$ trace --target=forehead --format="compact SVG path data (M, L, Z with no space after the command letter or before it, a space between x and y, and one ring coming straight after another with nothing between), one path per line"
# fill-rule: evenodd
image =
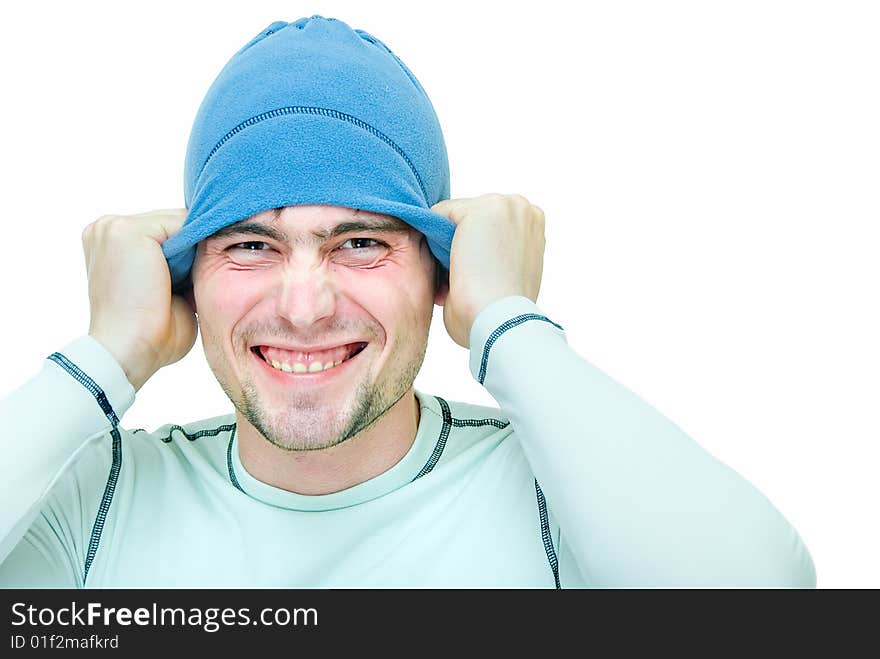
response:
M357 209L334 206L323 206L311 205L281 207L267 210L220 229L205 240L210 242L224 237L251 234L262 236L285 242L322 242L340 235L356 231L398 234L418 234L418 230L396 217Z
M299 225L326 224L356 218L364 221L371 220L376 221L383 220L401 226L410 226L395 216L360 209L341 206L312 204L308 205L286 206L269 209L251 216L242 221L255 221L272 225L285 224L291 222Z

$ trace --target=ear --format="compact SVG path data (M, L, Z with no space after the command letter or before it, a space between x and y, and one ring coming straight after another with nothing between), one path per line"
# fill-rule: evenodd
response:
M194 295L194 277L196 270L196 266L199 259L199 254L203 243L199 242L196 247L197 247L193 262L184 280L178 285L177 290L173 289L172 293L178 294L186 300L193 311L197 316L197 306Z
M449 292L449 271L444 267L437 263L437 279L438 279L435 290L434 304L438 306L444 306L446 300Z
M188 283L185 288L181 289L176 293L182 297L187 301L193 312L197 314L197 307L196 302L194 296L194 292L192 283Z
M194 296L194 292L192 286L191 286L184 291L183 295L195 313L197 313L197 307Z

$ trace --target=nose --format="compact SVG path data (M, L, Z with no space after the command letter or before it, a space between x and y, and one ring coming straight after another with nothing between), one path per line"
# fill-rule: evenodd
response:
M278 288L277 304L276 311L278 315L288 320L292 325L307 328L335 315L336 307L337 288L329 266L316 260L308 263L290 264L283 269Z

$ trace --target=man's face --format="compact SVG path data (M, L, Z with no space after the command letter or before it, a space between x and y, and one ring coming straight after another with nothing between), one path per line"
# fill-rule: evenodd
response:
M397 218L343 207L311 205L268 210L218 232L199 243L192 272L194 302L198 313L201 338L209 366L238 411L270 442L288 450L325 448L343 442L376 420L409 391L424 359L434 304L446 299L443 289L435 296L433 259L423 235ZM296 360L309 367L308 358L296 348L338 346L355 342L368 343L360 353L326 371L301 373L276 370L264 357L295 367ZM352 222L386 223L391 229L349 231L333 236L332 231L337 225ZM325 365L347 355L347 351L326 355ZM234 234L229 230L246 223L259 225Z

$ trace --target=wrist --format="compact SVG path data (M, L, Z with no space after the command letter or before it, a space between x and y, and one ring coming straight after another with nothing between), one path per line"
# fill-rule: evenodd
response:
M103 334L99 331L90 331L89 335L101 344L115 359L124 373L127 379L137 392L157 369L152 366L153 360L149 353L136 345L115 339Z

